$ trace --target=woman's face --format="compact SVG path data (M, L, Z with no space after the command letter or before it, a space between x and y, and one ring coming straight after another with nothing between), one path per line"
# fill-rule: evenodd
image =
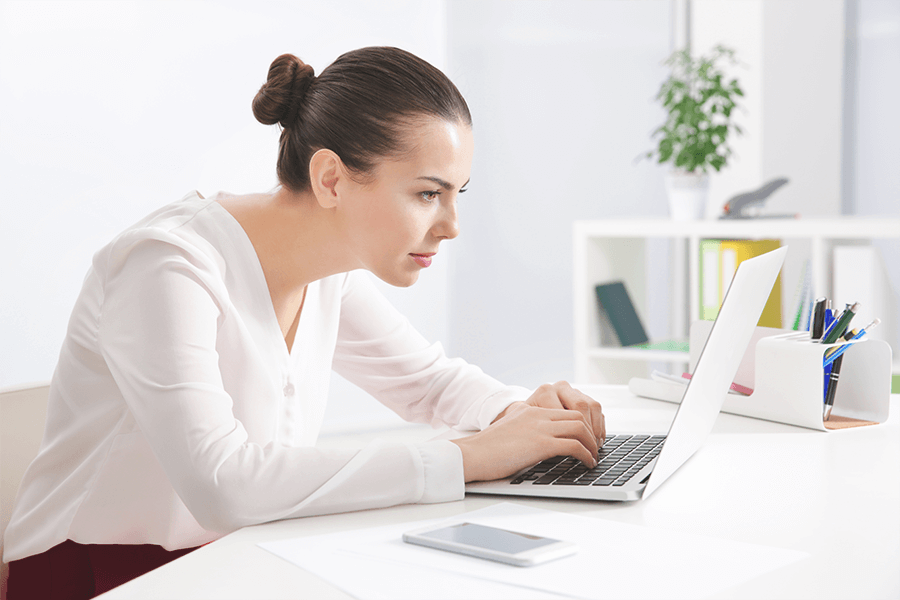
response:
M364 183L349 182L344 190L344 225L349 249L361 265L389 284L404 287L409 286L417 281L420 271L430 265L441 241L455 238L459 232L457 209L457 197L469 180L473 149L472 133L467 125L431 118L411 127L407 138L414 141L412 150L399 158L385 159L378 163L371 179Z

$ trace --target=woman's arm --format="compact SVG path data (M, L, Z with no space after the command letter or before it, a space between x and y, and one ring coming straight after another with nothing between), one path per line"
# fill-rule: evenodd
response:
M463 429L484 430L469 437L453 440L462 450L465 481L501 478L545 458L558 455L573 455L589 464L595 461L598 446L605 437L605 423L600 405L565 382L541 386L533 393L523 388L506 386L484 374L481 370L458 359L448 359L439 344L430 345L377 291L364 274L352 273L348 277L343 298L341 321L334 364L336 371L369 392L407 420L445 424Z
M460 358L447 358L440 343L431 344L401 315L375 287L365 272L348 273L343 292L340 323L333 365L335 371L373 396L408 421L429 423L435 426L442 424L469 430L483 430L511 403L528 399L532 392L522 387L505 385Z
M360 450L330 450L251 442L243 423L235 417L234 403L266 405L284 401L260 386L259 398L232 398L222 384L222 368L241 372L241 353L218 340L221 325L235 316L227 313L222 296L222 276L205 255L177 245L177 241L141 240L112 254L105 281L98 335L104 360L136 422L180 498L204 529L230 531L245 525L286 518L380 507L404 503L444 501L463 497L462 480L445 474L462 472L461 453L451 442L435 442L423 447L407 444L376 442Z

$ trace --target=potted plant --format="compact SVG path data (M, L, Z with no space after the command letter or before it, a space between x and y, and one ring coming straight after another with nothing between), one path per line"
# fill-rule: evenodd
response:
M671 169L665 178L672 218L676 220L700 219L704 214L708 189L708 174L710 167L717 172L726 165L731 152L728 142L729 135L733 132L741 135L741 129L731 121L737 98L744 94L735 78L727 82L718 62L724 59L735 64L734 50L718 45L706 56L692 58L688 50L675 51L665 62L671 69L671 75L661 86L656 98L668 112L665 123L654 131L652 138L659 136L658 146L645 156L650 157L656 156L659 163L671 163Z

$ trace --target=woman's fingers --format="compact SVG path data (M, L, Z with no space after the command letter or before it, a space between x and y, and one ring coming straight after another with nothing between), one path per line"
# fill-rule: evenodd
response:
M603 444L606 435L605 420L600 404L582 392L574 388L565 381L560 381L552 386L561 406L567 410L576 411L581 414L596 438L599 444Z
M566 390L566 385L543 386L524 404L511 405L502 418L483 431L472 436L451 441L459 446L463 456L463 464L466 481L486 480L505 477L547 458L559 455L573 456L589 467L595 467L599 444L605 434L604 420L599 404L591 400L587 402L581 397ZM562 398L572 407L565 407Z
M586 464L594 466L599 448L597 439L584 420L583 415L578 411L562 409L549 409L531 408L528 414L531 418L539 421L544 427L538 429L555 439L575 441L585 451L569 454L581 460ZM559 453L550 453L546 458L557 455ZM566 443L567 447L572 445Z
M532 408L533 414L539 416L543 415L550 420L555 421L561 421L565 420L582 422L586 424L583 416L584 415L577 411L562 409L538 409Z
M554 385L550 384L544 384L535 389L531 397L526 401L530 405L549 409L558 408L565 408Z
M587 468L594 468L597 464L597 460L580 441L566 438L557 438L552 445L552 453L547 458L554 456L571 456L582 462Z
M598 446L597 441L593 434L581 420L558 420L553 422L550 426L553 437L559 439L565 439L576 441L583 449L587 451L589 459L585 460L584 453L579 452L577 457L591 467L595 466L598 453Z

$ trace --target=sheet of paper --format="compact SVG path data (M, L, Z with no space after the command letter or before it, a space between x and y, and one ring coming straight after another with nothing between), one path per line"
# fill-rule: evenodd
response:
M570 597L473 577L452 572L358 553L354 550L342 550L341 546L358 543L367 544L372 533L378 540L406 531L411 527L405 525L367 530L365 535L357 540L343 534L306 537L276 542L260 543L259 546L327 581L344 592L361 600L485 600L568 600Z
M264 543L262 547L322 577L360 599L401 598L533 598L541 592L576 598L702 598L808 557L806 553L640 526L532 508L510 503L503 503L445 520L400 524L335 534ZM522 568L404 543L402 533L425 525L466 521L578 543L578 554L534 567ZM362 571L365 585L356 576Z

